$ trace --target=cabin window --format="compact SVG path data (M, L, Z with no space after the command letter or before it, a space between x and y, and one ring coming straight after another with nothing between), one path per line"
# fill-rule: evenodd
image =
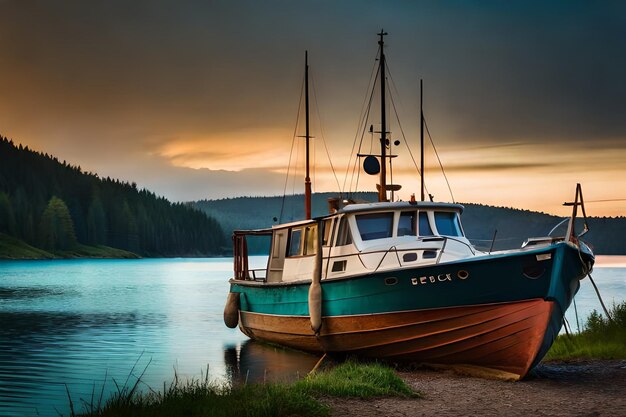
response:
M342 217L340 221L337 233L337 237L336 246L341 246L348 245L352 243L352 239L348 222L346 217Z
M378 213L357 215L356 218L357 223L360 234L363 241L378 239L387 238L392 236L393 216L393 212L386 213Z
M302 229L292 229L290 239L288 256L292 257L301 255L302 244L301 240L302 234Z
M332 242L333 233L333 219L328 219L324 221L323 228L324 228L323 233L323 246L330 246Z
M416 211L411 211L409 212L401 212L400 215L398 225L397 236L416 236Z
M434 234L430 225L428 217L427 212L419 212L419 235L422 236L433 236Z
M462 236L461 230L457 214L454 212L435 212L435 224L438 231L439 235L450 236Z
M316 244L317 236L317 226L309 226L305 228L305 240L304 255L313 255L316 253L316 249L317 243Z

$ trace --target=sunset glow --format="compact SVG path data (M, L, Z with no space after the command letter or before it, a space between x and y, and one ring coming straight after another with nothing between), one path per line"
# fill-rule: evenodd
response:
M418 95L419 77L425 80L425 114L456 201L516 207L563 215L570 211L560 205L573 197L576 183L582 183L589 216L626 216L626 107L625 14L622 6L585 5L553 7L514 1L508 8L462 4L445 8L435 4L394 2L384 6L350 1L303 3L212 2L184 4L173 11L166 7L148 7L151 12L137 13L125 3L39 3L32 7L16 1L0 1L0 135L101 175L134 182L174 201L302 192L303 144L297 137L289 166L293 137L303 135L301 121L296 130L298 102L302 85L304 51L308 49L313 83L314 191L349 191L353 165L347 168L367 87L376 54L376 33L383 26L387 31L391 89L402 125L390 114L392 137L400 140L404 131L415 158L419 159ZM394 182L404 185L396 197L407 200L413 192L419 196L419 178L402 139L394 165ZM452 200L432 149L427 143L426 187L439 200ZM360 173L359 189L373 191L377 179ZM364 135L365 148L378 140ZM569 10L567 19L561 19L561 7ZM336 172L332 172L326 148Z

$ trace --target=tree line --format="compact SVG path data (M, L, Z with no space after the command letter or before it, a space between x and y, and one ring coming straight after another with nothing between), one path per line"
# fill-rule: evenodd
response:
M0 136L0 232L22 240L32 246L53 251L70 250L79 244L95 246L103 245L126 250L144 256L173 256L208 255L221 253L227 244L222 229L217 221L191 206L183 203L173 203L145 189L138 189L136 183L123 182L116 179L102 178L92 172L83 172L80 166L74 166L47 154L30 150L27 146L15 145L12 140Z
M564 218L548 214L505 207L496 207L472 203L462 203L465 209L462 215L462 222L466 236L481 250L490 250L494 237L493 250L498 250L519 248L528 237L544 237ZM216 200L203 200L195 202L195 206L220 222L223 228L226 238L236 229L252 229L265 228L279 223L283 223L304 219L304 198L301 194L283 197L241 197ZM584 236L583 240L593 246L595 254L626 254L626 217L590 217L588 220L590 232ZM313 217L328 214L327 198L339 196L332 193L314 193L312 200ZM258 242L249 242L249 250L253 253L268 253L269 243L259 237ZM364 192L351 197L360 202L373 202L377 200L377 194ZM553 232L553 236L565 236L567 221ZM577 220L577 233L582 231L582 218Z

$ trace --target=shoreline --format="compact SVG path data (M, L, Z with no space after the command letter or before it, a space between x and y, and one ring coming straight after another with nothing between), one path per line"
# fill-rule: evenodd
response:
M626 360L577 360L573 361L553 361L539 364L525 379L515 382L478 378L459 374L451 370L435 370L424 368L412 370L398 370L397 374L413 389L422 393L424 398L378 398L363 400L351 398L347 399L327 397L321 400L331 407L331 415L335 417L345 416L372 417L381 415L392 416L468 416L518 416L539 415L562 416L582 415L597 416L626 416Z

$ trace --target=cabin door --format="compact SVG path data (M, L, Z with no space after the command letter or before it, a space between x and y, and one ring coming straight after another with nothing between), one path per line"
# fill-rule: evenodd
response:
M282 229L280 230L275 230L272 237L272 247L270 256L269 267L267 282L281 282L282 278L284 265L287 246L288 234L289 229Z

